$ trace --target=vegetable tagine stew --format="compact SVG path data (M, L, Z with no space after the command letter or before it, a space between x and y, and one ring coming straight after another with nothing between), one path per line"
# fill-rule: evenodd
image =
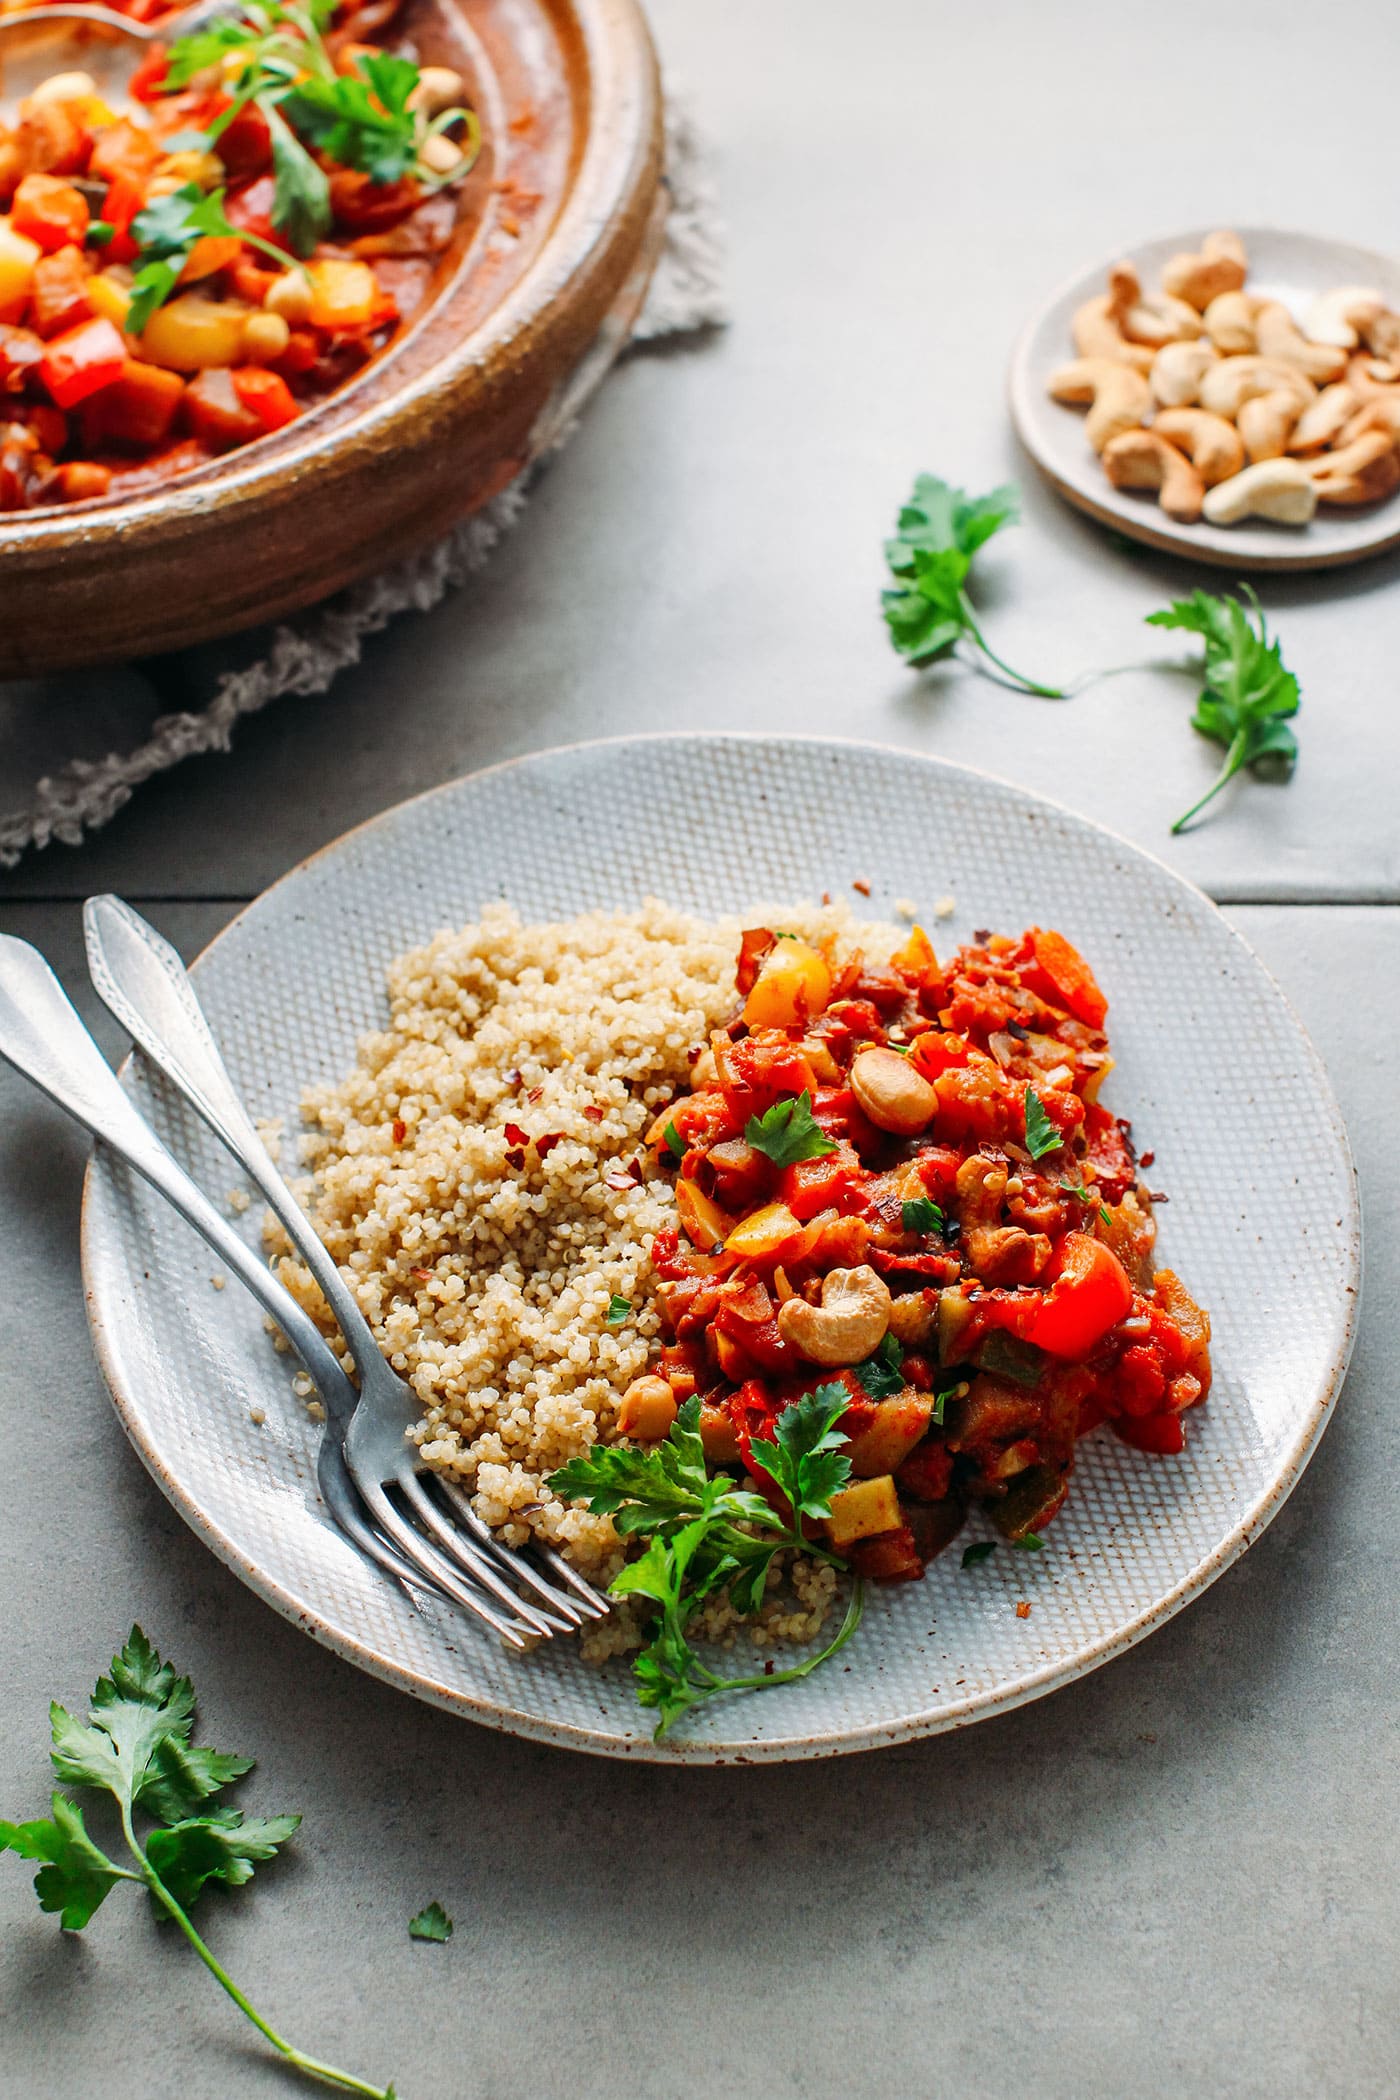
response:
M382 47L384 5L353 12L328 0L249 0L241 12L169 46L153 45L128 84L138 114L117 114L82 72L54 75L21 104L14 129L0 132L0 511L18 511L139 490L285 426L360 370L422 302L458 215L453 190L477 160L481 134L457 73Z
M659 1236L652 1253L669 1341L618 1426L642 1442L668 1433L679 1402L699 1398L698 1432L711 1465L744 1469L771 1499L773 1439L788 1408L820 1391L849 1462L849 1476L810 1535L868 1577L917 1578L979 1504L1004 1539L1033 1548L1066 1499L1079 1437L1102 1423L1143 1453L1181 1452L1187 1414L1210 1389L1209 1319L1171 1270L1154 1267L1155 1218L1128 1129L1097 1098L1112 1062L1104 1029L1106 1002L1086 961L1060 933L1035 927L1016 939L981 934L943 966L919 927L886 965L847 960L769 928L744 934L737 981L743 1008L698 1056L691 1091L660 1116L650 1141L674 1174L679 1228Z

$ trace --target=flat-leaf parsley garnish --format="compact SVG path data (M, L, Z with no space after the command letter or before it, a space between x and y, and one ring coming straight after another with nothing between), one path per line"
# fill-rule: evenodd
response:
M751 1116L746 1124L745 1138L749 1145L766 1155L776 1166L785 1167L835 1152L836 1146L824 1133L813 1117L811 1095L805 1088L799 1096L782 1098L760 1116Z
M272 257L283 268L294 266L291 255L246 230L235 228L226 217L222 188L207 194L192 181L169 193L155 198L134 217L130 230L138 251L124 328L128 334L139 335L153 314L171 296L198 241L209 236L234 236Z
M872 1355L854 1366L856 1376L867 1393L874 1399L884 1399L902 1391L906 1383L902 1368L904 1350L894 1335L887 1332Z
M930 1199L921 1197L908 1200L902 1204L901 1221L903 1231L924 1234L941 1233L945 1222L942 1208Z
M631 1301L621 1295L613 1294L610 1299L606 1315L606 1324L610 1326L619 1326L625 1322L632 1310Z
M784 1516L755 1491L707 1471L699 1430L699 1398L685 1401L666 1440L646 1450L601 1445L552 1474L547 1483L553 1494L584 1501L594 1514L609 1514L621 1536L647 1540L644 1553L626 1564L610 1585L612 1595L645 1597L655 1608L650 1640L632 1664L641 1704L659 1714L655 1737L659 1742L681 1715L723 1692L764 1689L804 1677L842 1647L859 1624L863 1592L857 1580L839 1633L819 1653L785 1670L725 1679L709 1669L692 1646L686 1629L705 1600L726 1588L736 1609L747 1614L759 1609L775 1555L789 1550L842 1567L840 1558L804 1537L803 1523L829 1516L832 1495L849 1479L850 1467L836 1423L851 1403L845 1387L822 1385L778 1416L772 1441L754 1439L750 1456L774 1480L789 1508Z
M451 1939L454 1929L453 1922L440 1902L435 1899L409 1920L408 1929L411 1938L432 1942L444 1943Z
M1106 1226L1112 1226L1112 1218L1108 1209L1099 1199L1097 1193L1067 1178L1061 1178L1058 1185L1063 1192L1075 1198L1087 1208L1097 1207L1099 1217Z
M961 1567L967 1569L976 1566L990 1557L996 1551L996 1541L982 1540L970 1544L965 1548L961 1557Z
M1296 738L1288 722L1301 706L1298 679L1283 665L1279 641L1269 639L1264 613L1255 592L1244 583L1240 586L1257 620L1257 629L1245 605L1236 597L1197 592L1148 617L1148 624L1201 634L1205 644L1205 684L1191 722L1198 732L1223 746L1227 755L1213 784L1171 827L1179 834L1240 770L1267 762L1287 778L1299 756Z
M1028 1087L1025 1096L1025 1145L1033 1160L1038 1160L1061 1146L1063 1142L1061 1134L1051 1121L1039 1096L1033 1088Z
M1062 699L1063 692L1025 677L998 657L983 637L966 588L974 555L996 532L1019 517L1019 492L1011 483L974 499L932 475L920 475L898 517L895 536L885 543L885 556L895 584L882 593L883 612L894 648L911 663L919 667L949 654L964 639L1018 690L1041 697Z
M82 1930L118 1882L134 1883L147 1889L157 1913L172 1919L228 1995L288 2063L314 2080L374 2100L393 2100L393 2088L381 2088L307 2055L279 2036L232 1981L187 1916L207 1886L239 1887L253 1878L255 1863L272 1858L299 1825L300 1816L248 1817L218 1800L226 1788L252 1770L253 1760L191 1743L195 1700L193 1685L162 1658L136 1625L105 1676L98 1680L86 1722L55 1702L50 1707L52 1765L61 1784L107 1792L116 1802L129 1865L110 1857L87 1832L79 1805L60 1792L51 1796L51 1817L24 1823L0 1822L0 1848L41 1864L34 1883L42 1910L57 1913L64 1930ZM137 1817L151 1825L138 1837Z
M663 1154L670 1164L679 1167L683 1162L685 1151L685 1143L673 1119L665 1124L663 1135Z

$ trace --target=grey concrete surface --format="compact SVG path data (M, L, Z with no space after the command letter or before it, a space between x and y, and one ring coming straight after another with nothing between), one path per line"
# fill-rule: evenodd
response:
M734 329L700 349L637 362L616 375L491 568L434 615L398 623L326 697L286 702L242 728L235 751L155 782L88 848L40 855L0 882L0 925L41 944L81 992L77 898L118 886L193 953L242 899L349 823L450 774L546 743L640 728L745 725L860 733L990 766L1125 830L1221 896L1297 1003L1329 1063L1362 1168L1367 1294L1354 1371L1320 1452L1282 1514L1244 1560L1144 1646L1058 1695L955 1736L834 1764L715 1773L619 1768L504 1739L424 1709L359 1675L276 1618L198 1545L144 1474L107 1403L84 1328L76 1237L82 1142L0 1071L0 1600L0 1814L35 1815L47 1798L46 1700L79 1701L134 1617L196 1677L209 1739L257 1754L248 1807L304 1811L299 1841L254 1889L206 1912L229 1968L293 2038L416 2100L573 2094L580 2100L837 2100L870 2090L954 2100L1394 2099L1400 2007L1393 1485L1400 1456L1390 1338L1400 1307L1400 1139L1391 1078L1400 954L1400 865L1393 809L1400 717L1388 703L1400 634L1395 562L1265 590L1305 686L1302 766L1290 788L1247 787L1196 836L1170 843L1166 823L1206 778L1210 757L1186 728L1190 685L1147 671L1053 709L955 674L909 679L888 655L874 610L881 536L912 472L927 465L975 487L1021 472L1028 523L993 552L983 606L1004 653L1050 674L1138 655L1152 604L1207 577L1113 543L1054 503L1017 459L1001 413L1003 356L1025 307L1093 254L1196 219L1287 222L1393 246L1393 191L1383 178L1400 58L1389 10L1358 0L1337 57L1328 26L1297 0L1181 0L1168 27L1138 9L882 0L856 14L821 0L655 0L659 42L715 137L733 237ZM61 1938L12 1860L0 1860L0 2096L76 2092L117 2100L249 2100L296 2091L198 1968L121 1890L81 1939ZM448 1948L410 1944L406 1918L435 1895L458 1920Z

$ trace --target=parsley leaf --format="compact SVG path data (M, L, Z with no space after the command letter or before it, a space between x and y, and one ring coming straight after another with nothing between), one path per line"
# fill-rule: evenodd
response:
M1107 1226L1111 1226L1113 1221L1109 1210L1098 1198L1097 1194L1080 1184L1063 1177L1057 1184L1062 1191L1076 1198L1088 1209L1097 1205L1099 1219Z
M921 1197L905 1201L902 1205L901 1218L902 1229L906 1232L926 1234L942 1233L945 1220L941 1207L929 1199Z
M609 1327L622 1325L632 1311L631 1301L617 1294L612 1294L606 1314L606 1323Z
M1034 1161L1061 1147L1063 1139L1059 1131L1049 1118L1039 1096L1034 1089L1027 1086L1025 1098L1025 1145Z
M632 1664L640 1704L658 1714L657 1741L690 1709L725 1691L763 1689L804 1676L843 1645L858 1624L862 1607L861 1585L855 1583L844 1622L831 1644L785 1671L740 1678L721 1678L702 1661L687 1636L689 1622L708 1595L725 1588L739 1612L756 1611L766 1591L768 1573L777 1554L788 1549L841 1566L839 1558L804 1537L801 1521L826 1515L832 1494L849 1478L849 1462L838 1448L845 1440L834 1425L850 1403L845 1388L832 1382L784 1410L774 1425L774 1440L753 1440L750 1453L781 1489L790 1506L786 1521L763 1495L707 1473L699 1432L700 1402L694 1397L683 1404L667 1439L645 1451L600 1446L553 1473L546 1483L554 1494L584 1500L592 1513L611 1515L620 1534L646 1539L645 1550L614 1577L611 1594L645 1597L655 1608L650 1640Z
M665 1126L663 1134L663 1156L678 1168L683 1162L686 1147L674 1121L670 1120Z
M991 1556L996 1550L996 1541L982 1540L968 1545L964 1550L961 1559L961 1566L965 1569L976 1566Z
M981 632L966 587L974 555L996 532L1019 517L1019 499L1016 485L1010 483L974 499L932 475L920 475L898 516L895 536L885 543L885 558L895 583L881 594L884 615L894 649L917 667L947 656L963 638L1019 690L1048 698L1064 698L1062 690L1045 686L1015 671L994 653Z
M1241 769L1269 762L1287 778L1296 763L1299 746L1287 721L1299 711L1301 696L1297 678L1283 664L1279 641L1269 639L1265 617L1256 594L1248 585L1240 585L1249 607L1235 596L1217 596L1201 591L1148 617L1148 624L1200 634L1205 644L1205 683L1191 722L1198 732L1223 746L1227 755L1216 779L1204 795L1171 826L1179 834Z
M222 188L207 194L192 181L173 192L153 199L132 221L131 234L138 248L132 294L124 325L127 334L139 335L155 312L174 292L185 264L199 239L209 235L233 236L271 255L283 268L290 266L293 258L263 239L231 225L226 216Z
M761 1116L751 1116L746 1124L745 1137L748 1144L764 1154L777 1166L784 1167L833 1153L837 1149L813 1118L811 1095L805 1088L799 1096L782 1098Z
M867 1393L876 1400L890 1397L902 1391L906 1382L902 1370L904 1350L894 1335L888 1331L873 1354L854 1366L855 1374Z
M174 1922L223 1988L289 2065L311 2078L378 2100L393 2100L392 2088L380 2089L308 2056L277 2034L227 1976L189 1920L188 1911L211 1882L233 1889L252 1879L256 1863L273 1857L301 1822L298 1816L248 1817L216 1800L226 1787L252 1770L252 1760L191 1743L196 1698L191 1681L165 1662L137 1625L93 1691L86 1721L55 1702L50 1706L51 1761L59 1781L108 1793L116 1800L130 1866L118 1865L88 1835L79 1805L59 1792L52 1796L50 1818L23 1823L0 1822L0 1849L40 1863L34 1886L42 1909L57 1914L64 1930L83 1930L118 1881L145 1886L158 1913ZM136 1817L160 1819L139 1839Z
M417 125L407 102L418 82L418 68L409 60L386 51L358 57L356 74L339 74L327 79L311 76L299 82L285 97L281 106L294 129L337 164L365 172L375 184L390 184L413 172L418 156Z
M1013 1538L1010 1542L1015 1550L1038 1552L1043 1550L1044 1542L1040 1536L1032 1532L1025 1532Z
M451 1939L454 1928L452 1919L447 1915L441 1903L435 1899L429 1903L409 1921L408 1930L412 1938L439 1943L444 1943Z
M931 1418L933 1425L943 1428L947 1401L965 1392L968 1388L970 1373L966 1367L958 1366L938 1373L934 1386L934 1403Z

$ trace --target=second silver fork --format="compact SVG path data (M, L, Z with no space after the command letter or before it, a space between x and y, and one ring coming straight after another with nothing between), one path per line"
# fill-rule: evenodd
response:
M376 1522L402 1554L433 1579L441 1579L444 1558L546 1633L577 1629L586 1619L606 1617L609 1607L596 1590L550 1548L537 1548L550 1574L501 1544L456 1484L439 1480L432 1492L420 1471L406 1431L420 1408L414 1393L386 1361L349 1287L271 1158L236 1091L179 955L150 925L118 897L89 898L83 912L89 969L97 993L151 1060L190 1103L268 1202L322 1292L340 1329L359 1379L360 1397L343 1439L346 1465Z

